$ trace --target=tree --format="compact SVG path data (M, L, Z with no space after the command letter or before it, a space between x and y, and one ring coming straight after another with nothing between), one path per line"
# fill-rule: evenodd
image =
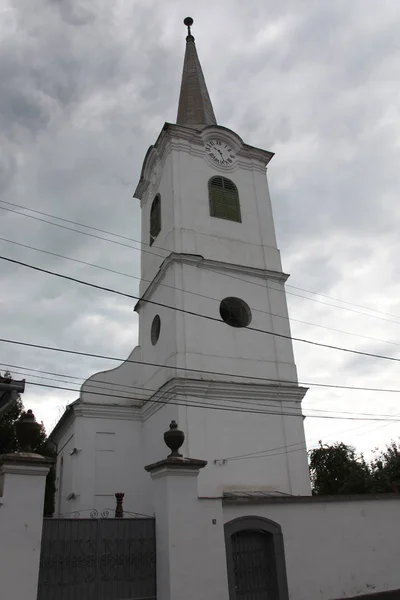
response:
M310 471L313 493L326 495L337 494L341 494L368 493L371 489L371 469L362 456L357 456L354 448L341 442L338 442L331 445L324 444L320 441L319 446L310 452Z
M11 405L7 411L0 416L0 454L13 453L19 451L15 428L15 424L19 419L24 411L24 407L20 395L15 402ZM44 516L52 516L54 509L55 479L55 470L53 466L49 472L46 479L44 510ZM32 446L33 452L50 457L54 457L56 452L49 446L45 429L43 423L38 433L37 438ZM6 372L3 377L11 377L10 373Z
M386 492L392 492L394 487L400 485L400 445L396 444L393 440L386 448L385 450L380 452L376 458L371 463L372 485L372 491L377 493Z

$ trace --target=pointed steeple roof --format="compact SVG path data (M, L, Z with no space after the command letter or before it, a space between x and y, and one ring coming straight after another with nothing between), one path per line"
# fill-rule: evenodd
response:
M213 109L196 49L194 37L191 34L190 28L193 23L193 19L189 17L184 19L184 23L188 28L188 34L186 38L186 46L178 110L177 120L177 124L195 128L203 128L209 125L217 124Z

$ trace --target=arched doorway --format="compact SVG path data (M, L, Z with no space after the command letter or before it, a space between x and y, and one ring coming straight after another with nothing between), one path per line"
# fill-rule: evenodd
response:
M242 517L229 522L225 526L225 536L230 600L288 600L288 595L283 540L281 528L276 522L260 517Z

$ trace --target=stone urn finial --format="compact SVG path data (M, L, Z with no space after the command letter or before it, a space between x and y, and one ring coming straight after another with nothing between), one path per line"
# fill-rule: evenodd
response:
M179 457L183 457L178 451L184 443L185 437L184 432L179 429L177 424L175 420L172 420L169 427L169 430L164 433L164 440L167 446L171 451L168 458Z
M26 452L32 452L32 446L37 441L39 432L41 428L41 424L37 422L35 417L31 409L22 413L20 419L16 422L15 427L17 440L21 451Z

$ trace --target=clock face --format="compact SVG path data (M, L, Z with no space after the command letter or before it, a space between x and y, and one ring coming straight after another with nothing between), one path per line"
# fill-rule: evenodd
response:
M234 150L226 143L222 141L216 139L212 139L207 142L205 146L206 153L210 156L215 163L221 166L227 166L232 164L235 158Z

